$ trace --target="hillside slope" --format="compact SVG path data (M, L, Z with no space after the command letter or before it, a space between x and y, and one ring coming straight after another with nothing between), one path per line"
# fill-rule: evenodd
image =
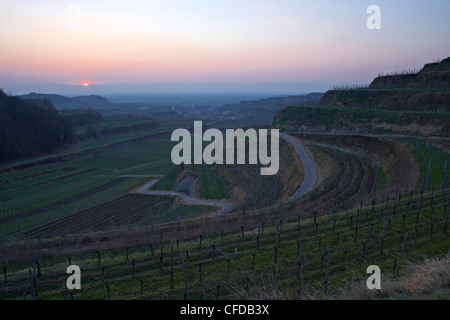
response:
M376 90L368 89L366 90L329 90L319 102L319 106L357 107L355 108L374 108L388 110L430 111L450 112L450 91L423 91L419 90L389 89Z
M50 100L55 107L59 109L72 109L95 108L97 109L102 108L113 107L114 103L110 102L110 101L103 97L94 95L86 96L80 96L72 98L60 95L54 94L46 94L30 93L30 94L19 96L22 99L26 100L45 99Z
M291 106L280 111L274 119L273 126L287 132L334 133L340 133L383 134L409 134L423 136L433 136L450 137L450 113L426 113L390 110L363 109L343 107L321 107Z
M426 89L430 88L435 89L443 89L450 90L450 57L449 57L440 62L426 64L418 73L408 74L396 74L376 77L368 88L373 89L386 89L393 88L397 89L401 88L406 89Z
M426 64L419 73L411 74L396 74L385 76L380 76L374 79L370 85L366 88L346 90L331 90L325 93L319 103L320 106L341 106L363 108L369 108L424 111L431 111L450 112L450 57L439 63Z
M291 105L314 105L319 101L323 94L321 93L311 93L307 95L265 98L254 101L242 101L238 104L227 104L217 110L219 112L235 119L244 120L272 120L276 113L285 107Z
M361 88L352 87L327 91L316 106L291 106L280 111L274 119L273 126L282 130L292 132L363 134L393 134L450 137L450 57L438 63L426 64L420 72L412 74L397 74L376 77L370 86Z

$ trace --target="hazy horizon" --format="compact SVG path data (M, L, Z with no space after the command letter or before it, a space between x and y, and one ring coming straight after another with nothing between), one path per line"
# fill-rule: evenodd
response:
M51 84L19 84L8 87L0 87L6 92L12 95L22 95L30 93L51 94L57 94L69 96L90 95L112 96L119 95L128 95L132 96L147 95L202 95L262 95L266 96L275 95L302 95L314 92L324 92L331 87L328 85L296 83L153 83L149 84L116 84L90 85L86 87L77 85Z
M450 2L437 0L425 1L386 0L370 1L297 1L291 0L229 1L225 2L201 0L143 1L56 1L43 0L38 3L28 0L18 1L0 0L0 87L16 95L34 92L78 95L82 94L203 93L240 93L297 94L327 90L335 84L367 84L380 72L418 68L437 58L445 58L450 55L449 31L450 27ZM368 5L377 4L381 9L381 30L369 30L366 25Z

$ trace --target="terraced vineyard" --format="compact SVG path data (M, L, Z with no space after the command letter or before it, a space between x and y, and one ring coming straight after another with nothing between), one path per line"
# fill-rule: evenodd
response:
M24 232L25 238L34 237L42 237L44 238L56 235L71 233L75 234L81 232L98 231L113 227L127 227L139 223L143 220L153 219L161 214L161 210L165 214L171 206L173 199L139 195L135 194L129 194L79 212L75 215L56 220L50 223Z
M170 137L166 134L159 134L159 129L143 133L143 137L136 140L136 137L125 134L102 138L63 152L45 157L39 157L6 165L1 168L0 181L0 242L15 241L23 237L25 233L67 218L94 207L113 200L126 194L149 180L148 176L164 174L172 165L167 156L170 152ZM111 143L108 139L120 139L120 143ZM184 211L180 209L180 215L187 215L189 210ZM91 142L97 146L88 146Z
M25 231L23 234L25 238L46 238L58 235L86 233L112 229L122 228L124 229L143 224L147 225L151 222L158 223L168 221L176 220L202 214L211 210L209 207L183 206L174 208L173 204L174 199L169 197L151 196L147 196L136 194L128 194L115 199L79 212L73 215L59 219L50 223Z
M448 180L450 172L450 169L448 165L448 160L450 159L450 155L441 148L432 145L435 144L442 144L443 142L439 140L433 140L413 138L403 138L399 140L412 146L414 151L414 157L419 166L420 172L420 183L416 186L416 190L419 191L423 190L428 191L432 189L439 190L446 189L448 186Z
M307 217L314 213L318 216L333 213L344 210L348 210L356 206L360 206L362 202L366 204L372 202L377 190L377 186L382 185L381 174L379 173L382 169L369 161L361 157L356 157L347 153L322 147L322 151L326 153L335 160L333 174L328 177L322 186L313 191L309 196L293 204L291 209L288 213L291 218L297 214Z
M178 175L181 171L180 166L172 166L170 170L156 183L149 189L152 190L161 190L165 191L174 189L176 181Z
M113 160L98 169L93 166L99 159L84 159L75 171L63 171L61 165L4 174L3 186L2 227L5 236L0 252L0 258L4 283L0 288L0 299L236 299L273 298L294 299L339 297L349 293L353 287L365 285L367 266L375 264L382 268L384 281L393 281L408 272L410 263L422 262L425 258L444 257L449 249L448 222L447 153L436 143L427 145L425 140L336 135L298 134L298 138L304 141L316 162L319 178L313 190L296 201L286 202L302 180L303 172L287 144L281 144L283 169L276 176L261 177L258 165L230 166L169 166L165 159L148 162L132 162L132 156L120 155L116 166ZM200 199L229 199L236 201L234 212L213 218L209 215L216 208L188 205L173 197L137 194L132 191L149 181L153 175L165 174L153 188L161 190L174 190L187 175L195 175ZM71 264L80 265L82 272L82 289L71 294L66 288L66 267ZM386 290L375 293L365 290L362 298L405 298L404 293ZM23 202L13 202L18 196L23 196ZM127 149L132 154L138 149L134 146ZM103 159L113 153L105 153L99 158ZM417 293L405 292L412 297Z
M365 270L369 264L380 265L384 279L400 276L409 261L422 261L424 257L439 257L446 253L450 245L448 233L448 193L427 193L420 197L404 195L383 204L328 216L304 219L290 222L272 221L272 214L261 214L258 228L243 231L236 228L232 232L201 233L196 237L183 240L175 238L175 234L164 233L156 240L147 237L148 244L123 247L115 250L75 251L69 239L58 256L36 258L36 262L29 261L32 277L23 269L23 263L11 262L6 266L7 280L0 290L1 298L71 299L71 294L63 288L66 280L65 269L69 262L80 266L83 273L82 290L74 293L74 299L193 299L258 298L276 295L285 298L325 297L349 286L348 280L351 276L354 283L365 282ZM389 293L381 291L373 297L386 298Z
M71 184L55 185L55 188L37 190L33 189L33 193L27 191L27 198L16 206L2 209L3 214L0 235L7 237L17 237L26 230L68 216L97 204L110 200L132 190L137 185L144 182L146 178L117 178L105 177L101 178L95 177L87 177L75 181ZM45 198L47 196L46 201L36 200ZM33 206L27 206L27 200Z

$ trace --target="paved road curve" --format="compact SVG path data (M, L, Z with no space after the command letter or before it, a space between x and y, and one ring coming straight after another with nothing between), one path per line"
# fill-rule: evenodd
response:
M300 142L295 138L285 133L280 133L280 136L289 142L294 148L296 152L302 161L305 173L305 178L300 186L295 193L288 201L292 201L297 199L312 190L317 180L317 172L313 161L308 153Z
M280 136L286 140L291 144L303 163L305 174L305 178L301 185L293 196L287 201L292 201L311 191L315 184L317 179L317 172L313 161L307 152L299 141L293 137L285 133L280 133ZM189 204L217 207L218 206L222 208L220 210L211 215L211 217L218 216L222 214L231 212L233 207L230 203L223 201L211 201L198 199L191 197L184 193L173 191L153 191L147 190L160 180L158 179L154 179L138 189L134 192L141 194L164 196L174 196L179 197Z

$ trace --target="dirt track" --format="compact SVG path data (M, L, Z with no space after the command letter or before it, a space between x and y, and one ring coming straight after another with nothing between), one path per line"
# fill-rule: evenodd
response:
M197 199L187 195L187 194L181 192L171 191L149 191L148 189L152 187L160 179L156 179L149 182L135 191L136 193L150 195L169 196L173 196L180 197L184 201L190 204L195 205L211 206L214 207L219 206L223 208L211 215L211 217L220 215L222 214L231 212L233 206L230 203L222 201L210 201Z

